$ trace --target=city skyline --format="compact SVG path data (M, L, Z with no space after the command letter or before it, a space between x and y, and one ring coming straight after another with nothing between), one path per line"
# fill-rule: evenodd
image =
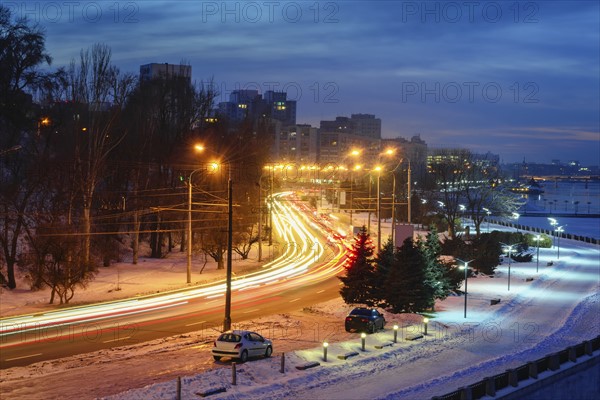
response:
M298 103L297 123L318 126L320 121L358 113L373 114L382 120L382 138L409 137L420 134L430 147L466 147L477 153L493 152L500 155L501 163L579 160L582 165L600 165L599 116L599 5L595 2L390 2L172 2L158 1L136 2L21 2L2 2L17 16L26 16L46 29L46 49L54 59L51 69L65 66L84 49L100 42L112 47L113 61L121 70L138 74L140 65L151 63L189 63L192 67L192 79L198 82L212 78L220 94L215 102L227 101L230 93L236 89L283 90Z

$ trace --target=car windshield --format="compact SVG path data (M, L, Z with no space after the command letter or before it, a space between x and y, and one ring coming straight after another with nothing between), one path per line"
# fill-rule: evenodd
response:
M354 309L351 314L356 315L370 316L371 314L371 310L367 309Z
M229 342L240 342L241 338L241 336L236 334L228 333L224 333L226 334L222 334L218 339L218 341Z

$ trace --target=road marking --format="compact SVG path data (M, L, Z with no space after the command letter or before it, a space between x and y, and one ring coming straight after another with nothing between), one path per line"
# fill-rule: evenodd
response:
M205 321L199 321L201 322L190 323L192 324L188 324L185 326L191 326L201 324L207 322Z
M36 353L38 354L34 354L25 356L17 357L4 360L6 361L11 361L23 359L28 358L34 357L42 355L42 353Z
M260 309L252 309L254 310L249 310L242 313L250 313L258 311L260 311Z
M111 340L104 341L103 343L108 343L112 342L119 341L131 338L131 336L126 336L128 337L124 337Z
M325 292L325 290L321 290L317 292L317 294Z
M292 300L288 302L291 302L289 303L294 302L299 300L302 298L297 298L295 299Z

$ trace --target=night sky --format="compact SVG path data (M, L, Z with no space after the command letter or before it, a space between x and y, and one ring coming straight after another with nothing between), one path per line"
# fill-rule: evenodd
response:
M215 1L2 1L17 15L24 15L46 27L47 49L54 58L52 67L66 66L83 49L102 42L112 47L114 63L123 71L139 73L139 65L149 63L190 63L197 83L212 78L221 92L217 101L225 101L234 89L285 90L298 101L297 122L319 126L319 121L353 113L371 113L382 119L382 137L411 137L417 133L432 147L466 147L481 154L490 151L500 155L502 162L541 162L578 160L585 165L600 165L600 9L598 1L459 1L455 2L367 1L257 1L229 2Z

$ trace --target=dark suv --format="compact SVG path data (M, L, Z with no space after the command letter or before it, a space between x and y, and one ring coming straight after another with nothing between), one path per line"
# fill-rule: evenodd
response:
M384 330L385 318L377 309L373 308L358 307L352 310L346 318L345 321L345 330L348 332L364 332L373 333L379 329Z

